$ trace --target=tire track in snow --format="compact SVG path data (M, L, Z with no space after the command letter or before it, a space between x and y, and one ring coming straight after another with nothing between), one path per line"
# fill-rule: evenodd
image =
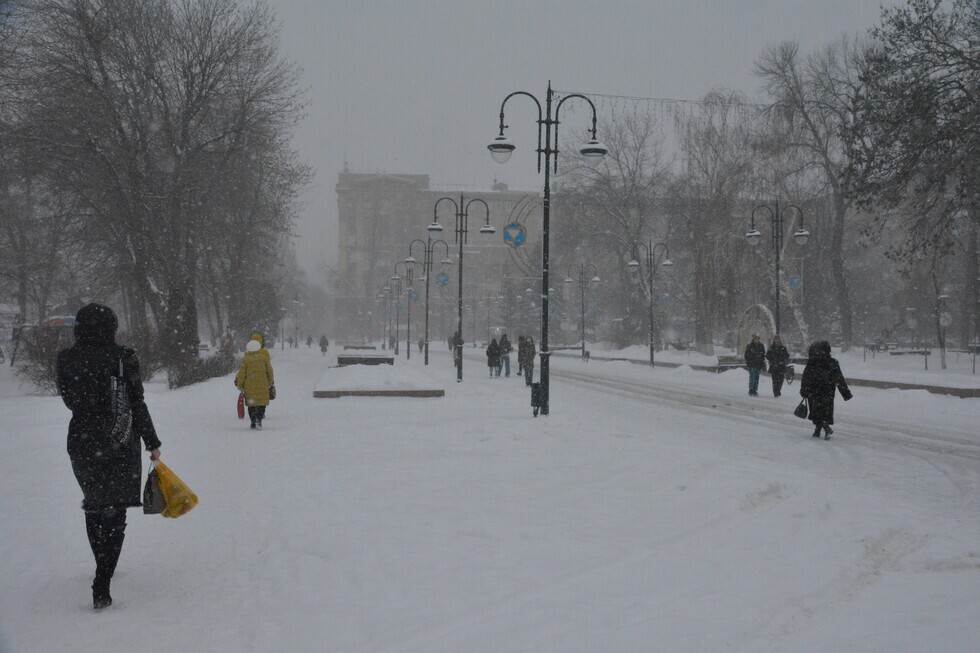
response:
M652 400L670 404L674 407L716 417L720 412L744 422L751 422L780 430L787 426L789 413L785 411L765 410L764 405L755 402L751 405L737 401L730 397L709 397L695 392L635 381L614 378L596 374L586 374L561 370L552 370L552 376L596 390L619 395L626 394L636 396L648 402ZM926 433L911 430L906 425L886 424L857 417L847 424L848 441L860 444L885 444L972 459L980 461L980 442L936 433Z

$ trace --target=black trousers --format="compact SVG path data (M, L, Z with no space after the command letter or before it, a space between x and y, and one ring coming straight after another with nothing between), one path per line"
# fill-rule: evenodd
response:
M85 512L86 528L89 541L96 563L96 578L106 581L112 577L117 564L125 536L126 522L126 508L111 506Z
M780 396L782 387L784 382L785 375L782 373L771 373L773 392L774 396Z
M266 409L266 406L249 406L248 411L249 417L252 423L256 423L256 420L260 420L264 418Z

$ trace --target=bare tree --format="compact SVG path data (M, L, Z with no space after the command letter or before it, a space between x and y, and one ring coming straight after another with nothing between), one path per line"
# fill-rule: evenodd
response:
M750 144L752 113L740 95L731 92L718 91L705 95L696 112L680 115L677 120L684 166L676 192L676 205L684 225L683 235L691 253L694 270L695 327L697 347L705 354L714 354L713 339L715 327L720 319L730 322L736 319L735 303L739 295L739 275L735 273L739 266L740 248L736 247L740 225L734 223L739 198L750 180L753 168Z
M102 248L128 297L129 315L136 330L144 330L147 309L162 335L163 351L175 385L196 357L198 287L203 257L210 256L228 232L210 222L220 216L225 226L249 214L214 207L216 201L229 195L220 189L243 179L246 162L261 156L265 177L292 177L290 181L267 181L257 187L279 202L292 202L301 173L286 143L286 132L302 114L297 67L279 56L277 26L269 9L258 3L241 7L235 0L153 0L139 3L87 0L30 0L27 4L24 50L20 73L35 82L23 105L30 127L26 141L50 163L49 184L60 192L73 194L85 208L87 218L81 232L93 248ZM285 209L272 214L285 225L292 216ZM256 240L257 246L276 251L279 243Z
M766 81L766 87L773 100L767 109L773 144L799 153L803 164L798 172L815 179L819 194L825 194L830 198L833 208L828 254L836 293L843 351L850 349L853 337L853 320L844 255L844 238L846 222L852 206L844 185L844 173L848 164L847 149L841 139L842 132L853 120L853 101L861 84L858 79L863 48L860 42L843 37L817 54L801 58L797 42L785 42L766 49L756 62L755 73Z

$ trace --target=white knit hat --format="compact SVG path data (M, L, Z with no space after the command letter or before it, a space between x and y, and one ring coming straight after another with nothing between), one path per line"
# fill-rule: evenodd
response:
M261 344L256 340L250 340L246 346L246 352L258 352L261 348Z

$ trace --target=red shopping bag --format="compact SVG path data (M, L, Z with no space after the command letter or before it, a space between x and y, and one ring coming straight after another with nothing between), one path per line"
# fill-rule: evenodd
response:
M239 419L244 419L245 415L245 400L244 393L240 391L237 401L237 413Z

